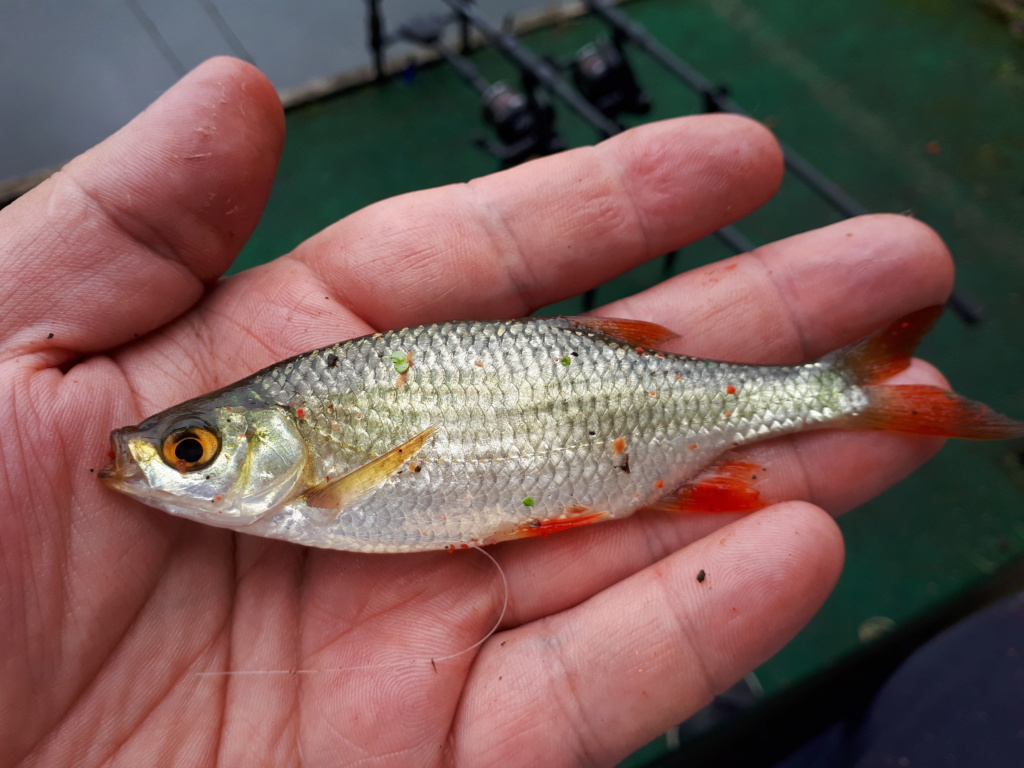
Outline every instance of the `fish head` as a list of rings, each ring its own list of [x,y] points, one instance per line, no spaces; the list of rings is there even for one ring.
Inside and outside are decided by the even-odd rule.
[[[108,486],[166,512],[221,527],[240,528],[249,525],[302,491],[309,453],[292,414],[285,409],[260,403],[240,404],[237,399],[200,398],[155,415],[136,426],[114,430],[111,435],[113,462],[98,473],[101,480]]]

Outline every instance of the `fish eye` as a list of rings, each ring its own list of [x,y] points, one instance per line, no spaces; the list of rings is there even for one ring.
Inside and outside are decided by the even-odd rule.
[[[183,473],[204,468],[209,465],[218,454],[220,447],[219,437],[209,425],[197,420],[191,420],[175,425],[162,442],[162,455],[165,463]]]

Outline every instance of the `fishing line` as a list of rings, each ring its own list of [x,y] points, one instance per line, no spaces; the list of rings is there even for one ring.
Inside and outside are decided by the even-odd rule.
[[[494,564],[497,569],[503,588],[503,595],[499,616],[484,636],[473,644],[459,651],[442,656],[408,659],[394,662],[340,667],[244,670],[233,670],[198,672],[192,673],[198,677],[248,676],[263,675],[301,675],[394,668],[417,663],[430,664],[437,672],[436,663],[452,660],[471,652],[482,646],[486,641],[496,633],[506,615],[510,597],[510,590],[506,573],[494,556],[476,544],[470,544],[471,548],[478,551]]]

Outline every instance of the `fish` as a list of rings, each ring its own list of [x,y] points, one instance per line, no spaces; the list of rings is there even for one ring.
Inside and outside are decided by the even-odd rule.
[[[762,468],[741,459],[734,450],[750,443],[812,429],[890,430],[949,437],[1000,439],[1024,436],[1024,424],[939,387],[882,383],[908,366],[914,349],[942,311],[931,306],[908,315],[860,341],[800,365],[750,365],[695,358],[659,349],[677,334],[650,322],[582,316],[448,322],[376,333],[302,354],[264,369],[232,385],[175,406],[111,434],[113,461],[98,473],[106,485],[170,514],[237,531],[327,549],[387,553],[466,548],[552,534],[653,509],[683,513],[752,512],[767,505],[757,488]]]

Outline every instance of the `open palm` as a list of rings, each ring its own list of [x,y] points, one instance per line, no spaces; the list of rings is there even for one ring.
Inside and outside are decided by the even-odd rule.
[[[496,569],[480,552],[366,555],[305,549],[174,519],[101,487],[94,472],[105,463],[108,431],[302,351],[375,330],[456,318],[522,316],[713,231],[764,203],[781,179],[781,157],[770,134],[754,122],[727,116],[686,118],[638,128],[612,140],[471,182],[387,200],[340,221],[271,264],[219,281],[254,226],[268,194],[284,131],[277,96],[260,73],[239,62],[221,58],[198,68],[122,131],[0,213],[0,420],[0,765],[259,765],[610,764],[694,711],[778,649],[817,610],[841,569],[842,543],[829,514],[849,508],[879,492],[929,456],[937,442],[908,436],[820,433],[753,446],[746,453],[770,468],[761,495],[782,502],[751,516],[652,514],[490,550],[508,575],[507,611],[498,632],[468,653],[498,619],[505,593]],[[907,312],[943,300],[953,279],[947,252],[931,231],[907,218],[880,216],[842,222],[673,279],[600,313],[654,321],[680,331],[676,352],[753,362],[795,363],[848,342]],[[900,379],[941,384],[932,368],[916,362]]]

